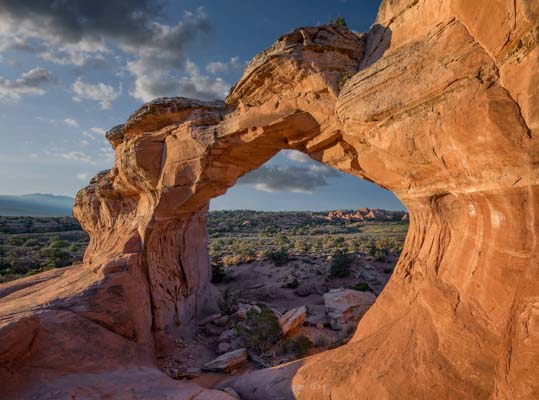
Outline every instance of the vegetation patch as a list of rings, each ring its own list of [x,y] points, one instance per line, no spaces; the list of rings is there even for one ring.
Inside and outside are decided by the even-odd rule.
[[[352,257],[348,254],[341,250],[337,250],[337,252],[333,256],[331,260],[330,277],[333,278],[343,278],[349,276],[350,274],[351,265],[352,261]]]
[[[282,345],[280,350],[284,353],[288,353],[293,354],[297,357],[302,358],[300,357],[305,357],[313,346],[313,344],[309,338],[304,335],[301,335],[296,338],[290,339],[285,340]]]
[[[258,354],[262,354],[273,346],[278,340],[281,332],[279,322],[275,314],[268,308],[264,305],[259,305],[258,307],[254,307],[247,311],[245,321],[238,323],[235,327],[236,334],[240,337],[243,343],[246,348],[253,351]]]

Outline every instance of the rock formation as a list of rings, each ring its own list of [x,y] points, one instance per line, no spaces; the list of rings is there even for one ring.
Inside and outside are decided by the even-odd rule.
[[[224,391],[213,395],[197,386],[170,381],[156,370],[154,356],[171,345],[178,331],[196,317],[215,313],[215,295],[209,282],[206,222],[209,199],[225,192],[241,176],[266,162],[281,149],[295,149],[337,169],[374,182],[394,192],[410,211],[410,228],[404,250],[389,284],[359,324],[355,337],[347,345],[288,365],[241,376],[229,385],[244,399],[396,399],[530,399],[539,397],[539,254],[537,236],[539,229],[539,2],[535,0],[383,0],[376,23],[366,35],[333,26],[301,28],[281,37],[273,46],[254,57],[224,103],[175,98],[148,103],[107,135],[115,149],[115,167],[99,174],[77,195],[74,213],[91,238],[83,266],[57,270],[0,286],[0,378],[6,398],[60,398],[70,395],[153,398],[175,393],[173,398],[226,398]]]

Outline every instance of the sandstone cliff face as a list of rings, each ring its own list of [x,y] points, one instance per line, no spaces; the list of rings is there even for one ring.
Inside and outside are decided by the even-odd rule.
[[[83,265],[0,286],[0,373],[14,397],[34,394],[45,379],[59,393],[92,393],[105,376],[116,376],[119,394],[131,375],[156,382],[153,359],[191,319],[215,309],[215,297],[209,281],[206,222],[209,199],[225,192],[240,176],[263,164],[281,149],[297,149],[322,162],[392,190],[410,211],[410,230],[401,258],[386,289],[361,321],[353,340],[347,345],[280,368],[264,370],[238,378],[232,385],[244,399],[286,398],[311,399],[405,398],[524,399],[539,397],[539,385],[535,366],[539,364],[539,252],[537,243],[539,196],[539,2],[526,0],[384,0],[373,29],[365,36],[331,26],[297,29],[254,58],[224,103],[210,103],[180,98],[157,100],[142,107],[124,124],[108,133],[116,155],[113,169],[99,174],[76,197],[75,214],[92,238]],[[185,399],[203,389],[179,385]],[[340,77],[354,75],[343,85]]]

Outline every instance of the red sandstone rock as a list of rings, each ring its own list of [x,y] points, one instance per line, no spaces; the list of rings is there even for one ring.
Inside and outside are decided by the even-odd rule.
[[[539,184],[539,57],[538,36],[539,2],[535,0],[383,0],[376,23],[367,35],[357,35],[345,29],[328,26],[299,29],[279,39],[275,45],[254,58],[224,104],[178,98],[158,100],[145,106],[107,136],[115,148],[115,167],[98,175],[77,196],[74,212],[91,238],[83,266],[49,272],[0,286],[0,377],[4,398],[45,398],[43,392],[96,397],[105,382],[106,395],[151,393],[142,382],[151,382],[154,395],[176,389],[176,398],[211,397],[198,387],[169,380],[155,368],[155,356],[171,344],[177,331],[198,317],[216,313],[216,298],[211,284],[206,231],[207,208],[210,199],[225,192],[242,175],[266,162],[281,149],[296,149],[340,170],[372,181],[394,192],[410,211],[410,231],[399,262],[385,290],[362,319],[350,344],[288,365],[254,372],[228,384],[245,399],[386,399],[530,399],[539,397],[537,370],[539,363]],[[343,86],[340,78],[356,72]]]
[[[279,318],[279,323],[282,332],[285,337],[292,334],[296,331],[302,326],[306,319],[307,315],[307,310],[305,306],[300,307],[291,309]]]

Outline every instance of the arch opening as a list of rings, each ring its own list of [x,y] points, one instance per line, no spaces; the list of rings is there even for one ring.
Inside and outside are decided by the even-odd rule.
[[[400,255],[408,228],[408,213],[393,194],[369,182],[327,166],[298,151],[282,149],[268,161],[239,178],[224,194],[211,199],[207,222],[208,245],[205,250],[211,270],[211,283],[217,290],[218,308],[205,312],[192,322],[181,324],[173,334],[174,340],[183,342],[183,346],[172,351],[168,349],[161,353],[160,366],[169,376],[198,380],[207,375],[204,370],[214,359],[228,357],[245,348],[248,359],[235,367],[234,375],[265,367],[269,367],[341,346],[350,340],[360,320],[382,291],[390,277]],[[347,191],[347,198],[340,196]]]

